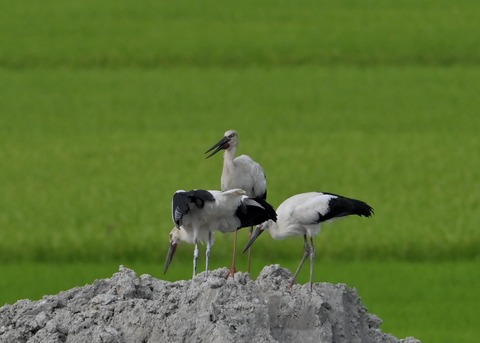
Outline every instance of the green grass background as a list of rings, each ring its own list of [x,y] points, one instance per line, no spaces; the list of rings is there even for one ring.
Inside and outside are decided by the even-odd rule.
[[[239,153],[247,153],[260,162],[267,172],[269,200],[275,207],[290,195],[313,190],[333,192],[365,200],[376,209],[373,219],[349,218],[326,226],[316,241],[317,253],[316,280],[346,283],[357,288],[368,308],[384,320],[384,329],[398,336],[414,335],[425,341],[448,342],[460,337],[463,342],[473,342],[480,332],[473,323],[480,300],[472,291],[480,286],[478,267],[480,240],[478,226],[480,198],[480,115],[480,4],[474,1],[310,1],[247,1],[233,5],[211,0],[200,3],[155,1],[46,1],[12,2],[0,0],[0,289],[0,304],[26,297],[38,299],[42,295],[109,276],[122,264],[134,266],[136,271],[160,277],[172,224],[170,202],[174,190],[196,188],[219,189],[221,169],[221,155],[205,161],[203,153],[229,129],[238,129],[240,136]],[[266,264],[276,263],[294,269],[302,254],[302,239],[273,241],[266,234],[255,243],[253,276]],[[181,246],[166,278],[172,280],[191,277],[192,246]],[[229,265],[232,237],[219,234],[212,252],[213,267]],[[246,233],[240,232],[240,246],[246,242]],[[240,257],[240,267],[245,267],[245,257]]]

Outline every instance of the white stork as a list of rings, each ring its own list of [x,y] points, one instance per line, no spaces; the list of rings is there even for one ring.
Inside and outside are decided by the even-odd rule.
[[[242,155],[235,158],[235,155],[238,143],[238,133],[234,130],[227,130],[223,138],[204,153],[212,152],[205,158],[211,157],[221,150],[225,150],[224,155],[223,169],[221,177],[221,187],[222,191],[238,188],[243,189],[249,197],[256,198],[260,198],[266,200],[267,194],[266,174],[260,164],[247,155]],[[232,260],[231,274],[235,272],[235,266],[236,246],[237,234],[235,231],[234,238],[234,248]],[[249,249],[248,262],[248,272],[250,272],[251,254]],[[254,229],[250,228],[250,237]]]
[[[309,192],[295,195],[285,200],[277,209],[278,220],[276,222],[269,220],[262,224],[258,225],[253,235],[242,252],[245,252],[256,239],[264,230],[268,230],[273,239],[283,239],[290,236],[296,236],[303,235],[304,239],[304,254],[298,267],[289,285],[291,288],[307,257],[310,256],[310,289],[312,289],[313,267],[315,254],[315,250],[313,242],[313,237],[320,233],[321,223],[332,221],[338,218],[350,215],[355,215],[369,217],[373,214],[373,208],[365,202],[329,193],[313,192]]]
[[[198,252],[198,242],[205,239],[213,244],[212,233],[216,231],[227,232],[235,232],[240,228],[259,224],[268,220],[276,220],[276,213],[272,206],[262,199],[254,199],[247,196],[244,190],[236,189],[227,191],[212,191],[202,190],[180,191],[175,192],[172,202],[172,215],[176,228],[183,228],[187,233],[188,240],[191,240],[195,244],[194,257],[194,266],[193,275],[196,275]]]

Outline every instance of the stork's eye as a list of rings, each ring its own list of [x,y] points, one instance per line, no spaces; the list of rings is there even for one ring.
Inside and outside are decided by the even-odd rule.
[[[233,133],[229,135],[228,138],[233,138],[235,134],[234,135]]]

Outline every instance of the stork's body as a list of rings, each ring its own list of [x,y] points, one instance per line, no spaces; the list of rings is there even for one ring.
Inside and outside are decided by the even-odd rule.
[[[362,201],[341,196],[329,193],[312,192],[295,195],[285,200],[276,210],[278,217],[277,222],[269,221],[259,225],[244,250],[248,249],[255,240],[264,230],[268,230],[273,239],[282,239],[292,236],[304,236],[304,255],[291,281],[290,286],[292,286],[307,257],[310,257],[310,287],[312,287],[313,269],[315,250],[312,238],[320,233],[322,223],[332,221],[336,219],[350,215],[356,215],[370,217],[373,213],[373,208],[369,205]]]
[[[245,191],[249,197],[266,199],[267,192],[265,172],[259,164],[247,155],[242,155],[234,158],[235,150],[226,150],[224,156],[223,169],[221,179],[221,186],[222,190],[226,190],[238,188],[245,190]]]
[[[198,254],[198,242],[203,241],[207,241],[207,257],[206,266],[208,271],[209,256],[211,246],[213,243],[213,234],[215,231],[228,232],[234,232],[240,228],[259,224],[264,221],[270,219],[276,220],[276,214],[273,208],[267,203],[259,199],[253,199],[247,196],[244,190],[238,189],[235,189],[224,192],[220,191],[192,190],[187,192],[183,191],[178,191],[174,194],[172,202],[172,214],[173,220],[177,228],[185,230],[183,237],[185,241],[195,244],[194,257],[194,268],[193,275],[196,274]],[[167,260],[167,269],[171,255]],[[182,240],[182,235],[178,237]]]
[[[242,155],[235,158],[235,155],[238,143],[238,133],[234,130],[228,130],[220,141],[207,151],[206,153],[213,151],[207,158],[212,156],[221,150],[225,150],[224,155],[223,168],[221,178],[221,185],[222,191],[239,188],[244,190],[249,197],[254,198],[260,198],[265,200],[267,196],[267,190],[266,175],[261,165],[247,155]],[[235,231],[234,242],[234,248],[232,260],[231,275],[235,272],[236,240],[237,238]],[[248,266],[248,270],[250,273],[250,251],[249,249]],[[250,234],[253,231],[251,227]]]

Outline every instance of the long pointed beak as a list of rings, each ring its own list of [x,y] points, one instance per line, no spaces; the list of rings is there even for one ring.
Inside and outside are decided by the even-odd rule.
[[[231,140],[227,137],[223,137],[222,139],[205,152],[205,154],[206,154],[213,150],[214,151],[205,158],[208,158],[214,155],[220,151],[221,150],[229,148],[229,144],[227,143]]]
[[[242,253],[245,253],[250,247],[258,237],[259,236],[265,231],[261,226],[257,226],[255,231],[251,237],[247,244],[243,250]]]
[[[165,265],[164,270],[164,274],[166,274],[166,273],[174,255],[178,244],[176,243],[171,243],[169,248]]]

